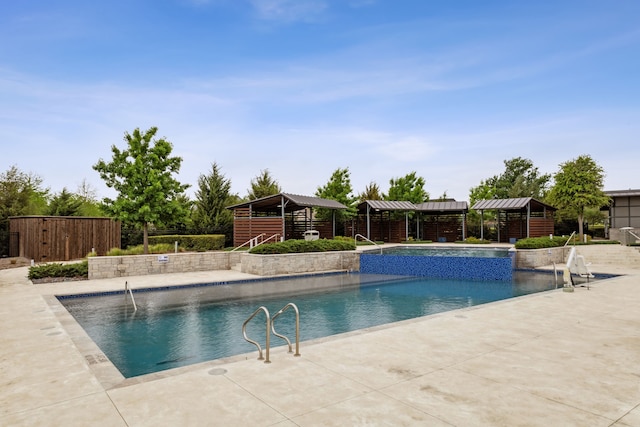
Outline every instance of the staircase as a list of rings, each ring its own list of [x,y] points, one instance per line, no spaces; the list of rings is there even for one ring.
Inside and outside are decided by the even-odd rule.
[[[590,245],[580,246],[576,246],[577,253],[583,256],[587,262],[594,264],[599,264],[614,265],[622,267],[636,268],[640,269],[640,247],[633,246],[613,245]]]

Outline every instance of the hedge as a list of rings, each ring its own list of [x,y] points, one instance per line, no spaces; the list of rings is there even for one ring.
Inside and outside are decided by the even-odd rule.
[[[53,277],[88,277],[88,261],[85,260],[79,263],[61,264],[63,263],[51,263],[30,267],[28,271],[28,279],[32,280]]]
[[[225,235],[219,235],[171,235],[149,236],[149,244],[174,244],[177,240],[179,248],[189,251],[196,251],[200,252],[218,250],[224,249],[225,241]]]
[[[257,254],[277,254],[298,253],[317,252],[340,251],[355,250],[355,244],[353,240],[334,240],[322,239],[313,241],[299,240],[294,239],[281,242],[263,244],[252,248],[248,253]]]

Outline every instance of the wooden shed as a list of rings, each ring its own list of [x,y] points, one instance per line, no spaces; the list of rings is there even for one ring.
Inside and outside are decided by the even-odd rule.
[[[23,216],[9,218],[10,235],[12,240],[10,257],[18,256],[29,258],[37,262],[64,261],[83,258],[93,250],[99,255],[105,255],[111,248],[120,248],[121,240],[121,223],[112,219],[99,217],[47,216]]]

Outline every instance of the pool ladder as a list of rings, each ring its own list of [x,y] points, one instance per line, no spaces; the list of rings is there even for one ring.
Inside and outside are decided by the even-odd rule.
[[[125,291],[124,289],[125,297],[126,300],[127,292],[128,292],[132,303],[133,304],[134,312],[137,311],[137,306],[131,289],[129,286],[127,281],[125,281]]]
[[[264,360],[264,363],[271,363],[269,358],[270,346],[270,337],[271,333],[276,336],[286,341],[289,349],[288,353],[293,353],[292,349],[292,345],[289,339],[285,336],[276,332],[274,325],[275,319],[291,307],[295,312],[295,352],[294,356],[300,356],[299,349],[299,311],[296,305],[292,303],[288,303],[272,317],[266,307],[262,306],[255,310],[245,321],[242,327],[242,331],[244,339],[258,348],[259,354],[258,360]],[[260,344],[256,341],[249,338],[246,333],[246,326],[259,312],[264,312],[266,319],[266,330],[265,353],[265,357],[263,357],[263,352]]]

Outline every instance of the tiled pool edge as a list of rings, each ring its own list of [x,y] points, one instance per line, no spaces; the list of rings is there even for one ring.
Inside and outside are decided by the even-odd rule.
[[[361,254],[360,261],[360,273],[399,275],[408,275],[433,278],[508,281],[512,279],[513,275],[514,263],[511,257],[492,258],[476,257],[415,256],[409,255],[393,255]]]

